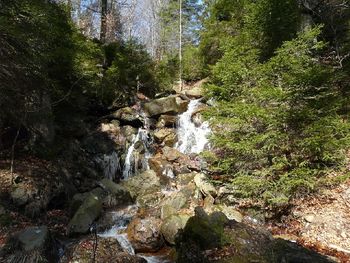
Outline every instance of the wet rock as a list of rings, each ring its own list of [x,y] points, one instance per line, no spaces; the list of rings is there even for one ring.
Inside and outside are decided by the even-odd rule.
[[[160,219],[152,217],[142,219],[140,218],[134,218],[128,226],[127,231],[128,237],[136,252],[145,252],[143,253],[151,252],[155,252],[161,249],[164,245],[164,241],[160,231],[160,227],[162,222]]]
[[[158,154],[153,157],[149,159],[149,165],[151,169],[155,171],[158,176],[162,176],[164,171],[165,171],[166,167],[167,167],[171,164],[164,159],[162,155]]]
[[[171,147],[174,146],[178,139],[178,137],[176,133],[175,132],[170,134],[163,140],[164,145]]]
[[[56,262],[58,259],[58,249],[54,246],[54,241],[47,227],[45,226],[37,226],[28,228],[12,236],[8,239],[6,244],[2,251],[2,256],[5,261],[0,262],[21,262],[25,263],[40,262]]]
[[[196,185],[200,190],[203,194],[205,196],[210,195],[214,197],[218,196],[217,195],[217,191],[213,185],[209,182],[207,177],[203,174],[198,174],[194,177],[194,181]]]
[[[133,198],[136,199],[136,197],[141,196],[147,194],[155,193],[160,191],[160,180],[155,171],[151,170],[147,170],[139,175],[131,178],[126,181],[124,181],[121,183],[130,193]]]
[[[108,207],[118,206],[123,205],[128,205],[132,203],[132,199],[130,194],[128,190],[124,187],[115,183],[109,179],[105,178],[99,182],[99,185],[109,194],[103,199],[103,204]]]
[[[163,98],[157,99],[144,104],[144,108],[146,113],[149,117],[170,113],[175,114],[179,112],[179,107],[176,101],[176,97],[172,96],[171,96]]]
[[[177,116],[169,115],[161,115],[158,120],[158,121],[156,125],[157,128],[163,128],[167,127],[170,128],[174,128],[176,126],[177,120],[178,119]]]
[[[183,158],[187,157],[182,153],[177,150],[177,149],[167,146],[166,146],[162,148],[163,155],[168,161],[173,162],[177,160],[182,157]]]
[[[163,143],[168,146],[173,146],[177,140],[177,135],[175,129],[165,128],[159,130],[154,133],[154,137],[156,141],[157,142],[161,144],[162,143]]]
[[[90,228],[92,224],[100,215],[102,211],[102,203],[103,197],[93,193],[94,192],[90,192],[86,198],[80,206],[70,221],[68,225],[68,235],[83,234],[88,233]]]
[[[180,97],[176,97],[176,102],[178,106],[178,113],[181,113],[186,112],[188,107],[189,101],[188,99],[184,99]]]
[[[118,263],[146,263],[146,260],[135,255],[132,255],[122,248],[116,239],[112,238],[102,238],[98,237],[95,257],[96,263],[105,263],[109,262]],[[90,263],[94,256],[94,250],[95,240],[93,236],[91,236],[79,242],[73,249],[71,258],[61,261],[64,263],[74,262],[85,263]]]
[[[132,142],[134,137],[137,133],[137,129],[131,126],[127,125],[128,126],[123,126],[121,129],[121,131],[123,135],[130,144]]]
[[[165,219],[161,227],[161,231],[166,241],[174,246],[176,237],[180,229],[183,229],[186,225],[187,221],[189,220],[190,216],[186,215],[171,215]]]

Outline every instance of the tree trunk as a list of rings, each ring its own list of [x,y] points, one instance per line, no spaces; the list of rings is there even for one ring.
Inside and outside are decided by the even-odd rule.
[[[101,21],[100,36],[100,40],[103,42],[105,42],[106,38],[107,28],[107,0],[101,0]]]

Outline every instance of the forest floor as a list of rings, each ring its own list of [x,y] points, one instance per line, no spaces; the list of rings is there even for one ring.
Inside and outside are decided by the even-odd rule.
[[[311,249],[336,258],[341,262],[350,262],[350,180],[332,188],[324,189],[317,194],[311,195],[306,198],[301,198],[294,201],[294,205],[290,215],[283,219],[282,223],[273,222],[268,225],[269,229],[277,236],[297,242]]]
[[[283,218],[282,221],[272,221],[267,224],[268,229],[276,236],[296,242],[304,246],[321,253],[335,258],[339,262],[350,262],[350,180],[347,181],[335,187],[324,189],[318,193],[294,200],[294,205],[291,213]],[[22,211],[12,205],[10,201],[10,192],[13,186],[11,184],[11,174],[9,169],[10,161],[0,161],[0,206],[6,207],[8,212],[5,218],[0,210],[0,248],[3,246],[8,236],[13,233],[29,226],[38,225],[47,225],[51,231],[60,236],[64,236],[66,232],[66,226],[69,220],[69,216],[66,209],[50,209],[50,211],[46,211],[39,217],[33,219],[26,217]],[[50,163],[45,161],[33,158],[28,158],[16,162],[14,177],[20,179],[22,183],[27,183],[29,187],[33,182],[47,181],[53,171]]]

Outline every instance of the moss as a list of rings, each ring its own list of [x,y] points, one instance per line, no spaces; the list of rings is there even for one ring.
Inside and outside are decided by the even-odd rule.
[[[3,214],[1,215],[0,216],[0,226],[5,227],[10,225],[14,222],[13,221],[10,215],[8,214]]]

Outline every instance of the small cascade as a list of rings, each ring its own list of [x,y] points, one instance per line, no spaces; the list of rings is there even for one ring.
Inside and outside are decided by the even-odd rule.
[[[97,158],[96,159],[97,162],[101,167],[103,169],[104,177],[110,179],[110,180],[114,180],[117,173],[121,171],[120,159],[118,155],[114,150],[110,155],[104,154],[102,158],[101,157]]]
[[[203,151],[208,143],[209,142],[208,137],[211,132],[208,122],[203,122],[198,128],[192,120],[192,116],[200,105],[200,99],[197,100],[192,100],[188,106],[188,110],[179,116],[178,126],[178,130],[177,132],[179,140],[175,147],[181,152],[186,154],[195,153],[199,153]]]
[[[127,154],[125,160],[123,171],[123,178],[124,180],[130,177],[138,172],[139,156],[135,151],[135,147],[138,142],[142,142],[144,149],[144,155],[141,161],[142,166],[142,170],[146,170],[149,169],[148,159],[152,156],[150,149],[152,142],[150,139],[149,133],[150,127],[149,120],[143,112],[140,116],[143,116],[144,122],[144,128],[139,128],[138,132],[132,141],[131,145],[128,149]]]

